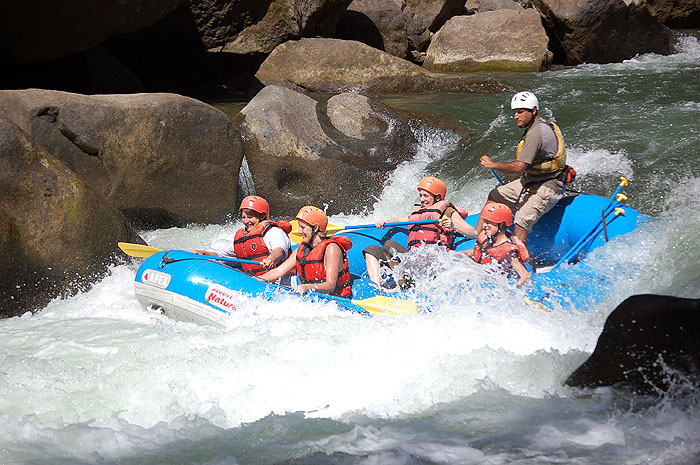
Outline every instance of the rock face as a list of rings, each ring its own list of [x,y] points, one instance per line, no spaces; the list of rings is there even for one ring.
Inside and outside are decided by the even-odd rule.
[[[269,53],[278,45],[289,40],[317,36],[330,36],[334,34],[337,22],[352,0],[307,0],[303,1],[287,0],[214,0],[206,2],[189,1],[189,6],[204,42],[208,48],[240,54]]]
[[[411,157],[415,150],[416,139],[413,134],[412,121],[398,113],[391,111],[366,97],[356,94],[343,94],[332,97],[327,103],[319,103],[307,96],[281,86],[266,86],[241,112],[243,119],[241,124],[246,156],[258,193],[269,201],[273,211],[295,212],[304,205],[309,204],[325,208],[329,214],[356,211],[373,204],[372,194],[380,189],[388,173],[394,170],[398,163]]]
[[[109,264],[114,263],[118,250],[116,244],[120,241],[144,243],[128,225],[125,217],[85,184],[62,163],[53,157],[10,120],[0,117],[0,275],[0,317],[13,316],[44,306],[53,298],[75,292],[104,275]]]
[[[140,227],[166,227],[191,223],[206,223],[222,221],[236,206],[237,177],[242,158],[240,135],[227,116],[222,112],[196,100],[172,94],[145,94],[88,96],[55,91],[27,90],[23,91],[0,91],[0,113],[11,119],[52,155],[63,162],[83,181]]]
[[[664,24],[669,27],[678,28],[696,28],[700,27],[700,0],[646,0],[649,9],[653,16],[660,20]]]
[[[594,63],[602,63],[619,62],[644,53],[670,54],[673,50],[669,32],[649,11],[644,3],[640,4],[633,3],[627,4],[622,0],[533,0],[534,5],[543,17],[544,25],[552,41],[551,48],[555,52],[556,62],[568,65],[577,65],[585,62]]]
[[[674,375],[688,378],[697,384],[700,380],[700,299],[686,299],[655,295],[635,295],[622,302],[609,316],[594,352],[585,363],[581,366],[567,379],[566,384],[579,387],[611,386],[621,383],[643,393],[660,393],[667,390]]]
[[[541,23],[539,14],[532,9],[518,11],[509,9],[505,9],[466,16],[460,16],[450,19],[434,37],[428,49],[423,67],[430,70],[448,72],[493,71],[542,71],[547,69],[552,60],[552,54],[548,49],[548,37]]]
[[[503,90],[503,86],[497,83],[487,83],[475,81],[471,78],[446,76],[429,72],[416,65],[359,42],[336,39],[307,39],[296,41],[289,41],[277,47],[263,63],[255,77],[265,85],[287,85],[292,84],[310,92],[332,94],[346,92],[385,93],[473,90],[485,92]]]
[[[336,37],[348,40],[356,40],[384,51],[399,58],[407,58],[410,51],[424,51],[432,35],[450,18],[465,11],[463,0],[353,0],[338,24]]]
[[[133,32],[155,23],[178,6],[183,0],[121,0],[117,2],[95,2],[91,0],[77,0],[54,2],[45,2],[37,0],[4,2],[0,16],[0,41],[3,45],[0,54],[0,61],[19,63],[53,59],[86,50],[99,44],[112,35],[119,33]]]

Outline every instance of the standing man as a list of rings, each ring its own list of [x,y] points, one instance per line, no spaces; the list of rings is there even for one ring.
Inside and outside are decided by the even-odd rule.
[[[534,224],[562,198],[565,192],[566,182],[571,182],[575,173],[566,166],[566,151],[560,129],[556,124],[547,122],[539,116],[538,101],[535,95],[530,92],[519,92],[511,99],[511,106],[517,126],[526,129],[516,149],[515,160],[505,163],[495,162],[488,156],[482,156],[480,162],[483,167],[507,173],[524,173],[519,179],[497,187],[490,192],[485,208],[494,203],[506,204],[514,213],[514,234],[526,245],[527,237]],[[480,216],[475,230],[481,231],[483,227],[483,220]]]

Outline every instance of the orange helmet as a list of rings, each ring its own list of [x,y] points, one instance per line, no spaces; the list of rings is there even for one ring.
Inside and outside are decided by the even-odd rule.
[[[269,210],[270,212],[269,203],[265,199],[259,196],[248,196],[243,199],[239,208],[239,211],[246,209],[250,209],[260,214],[263,214],[266,220],[269,216]]]
[[[303,221],[313,226],[317,226],[321,232],[325,232],[328,224],[328,219],[326,215],[323,211],[318,208],[314,206],[305,206],[301,208],[296,216],[296,220]]]
[[[446,197],[447,188],[443,181],[437,178],[433,177],[424,177],[420,182],[417,188],[419,190],[424,190],[436,197],[439,195],[441,200],[444,200]]]
[[[513,215],[511,209],[506,205],[499,203],[492,203],[485,206],[481,213],[482,219],[487,220],[493,223],[498,224],[504,223],[510,227],[513,223]]]

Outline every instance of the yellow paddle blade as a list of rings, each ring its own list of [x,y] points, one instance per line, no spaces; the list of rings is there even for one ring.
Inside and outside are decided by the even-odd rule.
[[[524,298],[524,302],[532,306],[537,309],[542,310],[546,312],[551,312],[554,310],[540,302],[534,301],[528,298]]]
[[[297,220],[293,220],[289,222],[292,226],[292,230],[289,235],[290,239],[295,243],[301,243],[303,238],[299,231],[299,226]],[[339,226],[328,223],[326,230],[326,235],[332,235],[345,229],[345,226]]]
[[[353,299],[350,303],[362,307],[373,315],[379,315],[402,316],[413,314],[416,314],[420,311],[415,303],[405,300],[382,296],[376,296],[366,299]]]
[[[163,250],[157,248],[145,245],[131,243],[119,242],[118,241],[118,245],[121,250],[128,255],[134,257],[138,257],[145,258],[162,251]]]

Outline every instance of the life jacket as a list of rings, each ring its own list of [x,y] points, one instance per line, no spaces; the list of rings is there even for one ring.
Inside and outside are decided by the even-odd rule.
[[[234,251],[237,258],[259,261],[268,256],[270,252],[265,243],[263,237],[271,227],[278,227],[288,234],[292,231],[292,225],[286,221],[282,221],[276,222],[267,220],[261,222],[246,233],[244,228],[239,229],[234,236]],[[268,271],[259,265],[243,263],[241,266],[244,272],[254,275],[260,275]]]
[[[523,263],[529,262],[529,253],[526,247],[519,238],[509,235],[508,240],[495,246],[487,235],[485,231],[482,231],[477,238],[473,250],[473,258],[475,262],[482,264],[491,264],[493,259],[500,263],[504,261],[511,253],[515,252],[519,260]]]
[[[419,224],[410,226],[407,245],[409,249],[413,247],[430,244],[438,244],[451,249],[454,239],[454,235],[446,230],[437,222],[432,224]],[[427,208],[422,208],[411,213],[409,216],[409,221],[440,219],[449,207],[456,209],[452,204],[445,201],[439,201]]]
[[[330,294],[338,296],[351,298],[352,293],[348,256],[346,251],[352,249],[352,243],[350,239],[344,236],[331,236],[321,242],[313,249],[303,244],[298,247],[296,254],[296,270],[299,280],[302,284],[311,283],[320,283],[326,281],[326,271],[323,264],[326,249],[329,244],[334,243],[340,246],[341,251],[343,255],[343,267],[338,276],[335,289]]]
[[[547,122],[539,118],[536,123],[544,124],[550,127],[554,132],[557,142],[557,150],[555,154],[549,154],[544,158],[536,157],[532,164],[531,163],[524,172],[535,182],[541,182],[558,177],[566,167],[566,150],[562,134],[558,125],[553,122]],[[523,147],[528,130],[526,130],[517,146],[515,156],[517,160]]]

